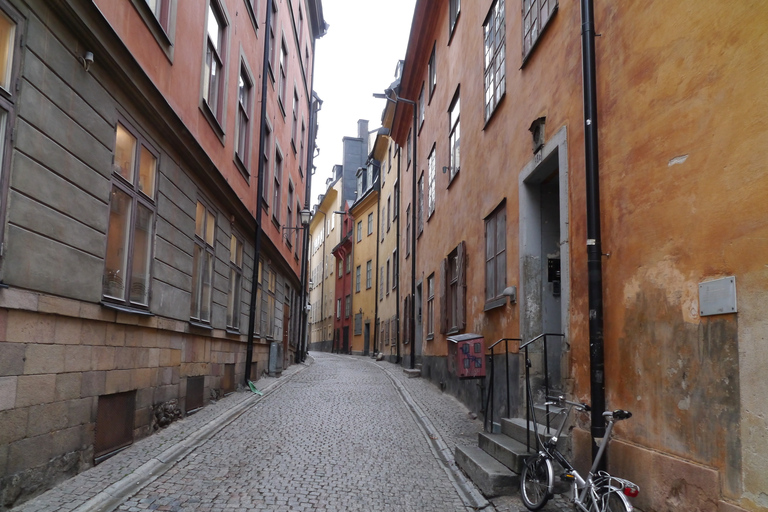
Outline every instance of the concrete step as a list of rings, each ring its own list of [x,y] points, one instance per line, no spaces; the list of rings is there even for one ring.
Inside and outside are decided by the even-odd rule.
[[[503,418],[501,421],[501,433],[506,435],[519,442],[525,444],[527,436],[528,428],[527,423],[525,418]],[[546,426],[542,425],[537,425],[538,432],[544,436],[544,440],[547,440],[553,436],[556,432],[556,428],[550,428],[548,432]],[[535,447],[535,440],[533,432],[534,423],[531,421],[530,427],[531,431],[530,442],[532,447]]]
[[[419,378],[421,375],[421,369],[416,368],[418,369],[405,369],[403,370],[406,375],[410,378]]]
[[[458,466],[473,482],[487,498],[504,495],[510,495],[517,489],[519,482],[519,477],[508,468],[477,446],[457,446],[455,450],[455,460]]]
[[[520,474],[526,457],[534,453],[536,445],[532,445],[532,451],[528,452],[525,444],[503,434],[483,433],[478,434],[479,447],[484,451],[513,471],[515,473]]]

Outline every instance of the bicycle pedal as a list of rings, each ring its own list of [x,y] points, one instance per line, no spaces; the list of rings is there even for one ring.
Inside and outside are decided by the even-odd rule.
[[[571,482],[575,481],[575,476],[571,473],[563,473],[560,477],[562,481]]]

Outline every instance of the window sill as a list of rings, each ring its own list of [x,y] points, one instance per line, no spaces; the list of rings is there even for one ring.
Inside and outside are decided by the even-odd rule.
[[[446,332],[446,335],[451,335],[459,333],[461,330],[455,327],[450,329]]]
[[[239,154],[235,153],[234,160],[236,166],[247,183],[250,184],[250,173],[247,167],[243,162]]]
[[[449,37],[448,41],[447,46],[450,46],[454,36],[459,20],[461,16],[461,11],[459,11],[456,16],[455,20],[453,24],[449,29]]]
[[[501,298],[492,299],[485,302],[484,311],[489,311],[495,309],[500,308],[506,305],[507,301],[507,297],[499,297]]]
[[[210,324],[206,324],[199,321],[193,320],[189,320],[188,322],[190,326],[197,328],[204,329],[210,331],[214,330]]]
[[[434,340],[435,337],[434,334],[428,334],[426,337],[426,341],[430,341]]]
[[[230,327],[227,327],[225,331],[226,331],[227,334],[235,336],[239,336],[242,335],[242,334],[239,329],[234,328]]]
[[[225,143],[224,136],[224,131],[219,121],[216,117],[208,103],[205,99],[201,99],[200,109],[216,135],[220,141],[223,147]]]
[[[459,175],[460,171],[460,166],[456,171],[456,172],[451,175],[450,173],[449,176],[449,181],[447,187],[449,189],[450,189],[453,183]]]
[[[146,309],[142,309],[135,307],[128,306],[102,301],[101,305],[107,308],[115,310],[126,313],[136,314],[144,316],[153,316],[155,315]]]

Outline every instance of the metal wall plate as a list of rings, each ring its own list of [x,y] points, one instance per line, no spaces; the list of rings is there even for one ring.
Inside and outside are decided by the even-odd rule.
[[[731,276],[711,281],[705,282],[699,284],[699,307],[701,316],[706,316],[737,313],[737,307],[735,276]]]

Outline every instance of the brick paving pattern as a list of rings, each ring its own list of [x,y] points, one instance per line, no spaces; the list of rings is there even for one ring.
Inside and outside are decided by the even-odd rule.
[[[267,392],[263,398],[244,391],[233,394],[139,442],[96,467],[68,481],[15,509],[24,511],[83,510],[107,510],[87,506],[93,498],[115,482],[138,472],[165,450],[184,442],[201,429],[212,428],[213,435],[158,475],[135,494],[122,498],[117,510],[135,512],[148,510],[191,511],[429,511],[442,512],[471,510],[461,474],[457,477],[452,455],[457,444],[476,444],[482,421],[470,417],[465,406],[424,379],[408,379],[399,366],[366,358],[313,353],[314,364],[290,366],[280,379],[261,379],[256,385]],[[515,512],[525,510],[518,497],[501,497],[484,503],[486,511]],[[549,512],[574,509],[559,495],[542,510]],[[226,423],[220,419],[238,409],[245,411]]]

